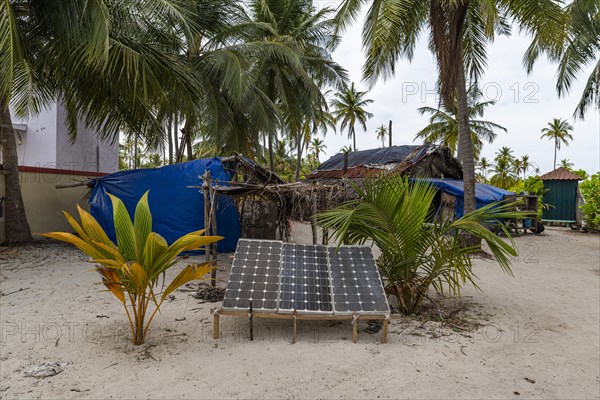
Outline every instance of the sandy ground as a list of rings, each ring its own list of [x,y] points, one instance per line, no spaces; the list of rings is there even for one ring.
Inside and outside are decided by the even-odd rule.
[[[358,344],[352,344],[350,322],[300,322],[299,342],[291,345],[291,323],[261,320],[255,324],[256,341],[250,342],[244,318],[222,317],[222,338],[212,340],[212,303],[201,304],[187,292],[177,291],[173,301],[165,305],[144,346],[134,347],[129,342],[124,312],[116,300],[92,284],[98,280],[79,252],[60,245],[43,244],[16,249],[3,249],[0,255],[0,327],[0,398],[600,398],[599,368],[600,236],[549,228],[543,236],[528,235],[517,239],[521,254],[513,263],[514,277],[506,276],[489,260],[476,261],[482,292],[466,289],[462,301],[463,311],[449,323],[443,324],[423,318],[403,318],[391,323],[388,344],[379,344],[379,336],[365,333],[361,324]],[[25,377],[23,371],[48,360],[68,363],[63,373],[44,379]],[[307,226],[301,226],[295,233],[296,241],[307,241]],[[455,301],[441,305],[443,313],[456,307]],[[226,279],[225,270],[219,276]]]

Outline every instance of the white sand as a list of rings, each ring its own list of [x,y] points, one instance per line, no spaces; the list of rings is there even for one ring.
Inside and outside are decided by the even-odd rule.
[[[379,336],[360,332],[358,344],[352,344],[350,323],[300,322],[299,343],[291,345],[291,323],[261,320],[255,324],[257,338],[253,343],[247,340],[247,325],[244,318],[222,317],[222,339],[212,340],[211,303],[200,304],[186,292],[175,292],[176,300],[164,306],[143,347],[132,347],[121,306],[115,299],[92,284],[99,280],[78,252],[56,244],[22,248],[15,254],[4,248],[0,254],[0,290],[5,294],[24,288],[30,289],[0,297],[0,398],[445,398],[599,398],[600,284],[599,267],[600,237],[551,228],[542,236],[529,235],[517,239],[522,254],[514,261],[514,278],[504,274],[491,261],[477,260],[477,270],[483,292],[466,289],[463,298],[466,310],[460,316],[470,319],[477,318],[483,326],[471,332],[451,330],[448,326],[406,318],[391,324],[388,345],[379,344]],[[45,361],[67,361],[64,373],[45,379],[26,378],[23,371]],[[294,236],[306,242],[306,225]]]

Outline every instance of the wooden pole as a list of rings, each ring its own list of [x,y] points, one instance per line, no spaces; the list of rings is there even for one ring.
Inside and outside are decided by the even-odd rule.
[[[252,301],[250,301],[249,304],[249,314],[248,312],[249,325],[250,341],[253,341],[254,336],[253,333],[253,316]]]
[[[388,328],[389,320],[387,317],[385,320],[384,318],[382,329],[382,337],[381,342],[382,344],[386,344],[388,340]]]
[[[356,314],[353,314],[354,316],[352,323],[353,323],[353,343],[356,343],[357,341],[357,329],[358,319],[356,316]]]
[[[218,339],[220,334],[219,329],[220,318],[218,310],[215,310],[214,315],[213,335],[213,336],[214,339]]]
[[[203,182],[202,185],[204,204],[204,223],[205,235],[210,235],[210,203],[209,199],[210,181],[211,180],[209,171],[206,171],[201,177]],[[205,245],[205,258],[207,262],[210,261],[210,244]]]
[[[318,206],[317,201],[318,191],[313,190],[311,196],[311,223],[312,233],[313,245],[318,245],[318,231],[317,222]]]
[[[388,134],[389,132],[389,147],[392,147],[392,120],[390,120],[389,123]]]
[[[296,310],[294,310],[293,315],[293,336],[292,343],[295,344],[297,339],[297,314]]]
[[[211,232],[212,236],[217,236],[217,226],[216,209],[217,203],[216,205],[216,200],[217,193],[211,185],[210,189],[211,207]],[[217,243],[211,243],[212,251],[212,258],[216,263],[217,257],[218,259]],[[214,287],[216,286],[216,277],[217,269],[215,268],[211,270],[211,286]]]

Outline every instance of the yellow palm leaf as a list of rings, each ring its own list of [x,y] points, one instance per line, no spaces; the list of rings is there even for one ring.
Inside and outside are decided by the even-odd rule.
[[[42,233],[38,235],[46,237],[69,243],[75,246],[80,250],[94,259],[100,259],[104,258],[104,254],[98,248],[82,239],[72,234],[63,232],[51,232],[47,233]]]
[[[213,262],[205,262],[205,263],[186,266],[178,275],[169,285],[162,295],[162,300],[164,300],[168,295],[181,286],[193,280],[201,279],[209,272],[214,268]]]
[[[115,269],[100,267],[97,270],[103,278],[103,283],[111,293],[113,293],[124,305],[125,301],[125,296],[122,283],[119,277],[118,273]]]
[[[112,202],[113,210],[114,225],[117,239],[117,244],[119,249],[123,254],[127,261],[133,261],[137,259],[137,251],[134,228],[129,214],[125,206],[121,200],[110,194],[108,194]]]
[[[135,294],[140,295],[145,293],[149,283],[149,278],[147,274],[142,265],[137,262],[131,262],[133,263],[123,265],[122,268],[123,279],[125,282]]]
[[[79,213],[82,226],[90,240],[105,244],[106,245],[113,245],[112,241],[108,237],[104,230],[93,216],[86,211],[82,209],[78,204],[77,207]]]
[[[136,207],[134,218],[134,230],[138,260],[141,260],[147,241],[148,236],[152,231],[152,217],[148,202],[148,196],[149,192],[147,191],[140,199]]]

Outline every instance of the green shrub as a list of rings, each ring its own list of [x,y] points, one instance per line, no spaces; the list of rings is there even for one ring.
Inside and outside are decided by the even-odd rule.
[[[580,190],[582,195],[586,202],[585,204],[581,206],[582,212],[587,225],[591,228],[596,229],[600,229],[600,172],[592,175],[591,177],[580,184]]]

